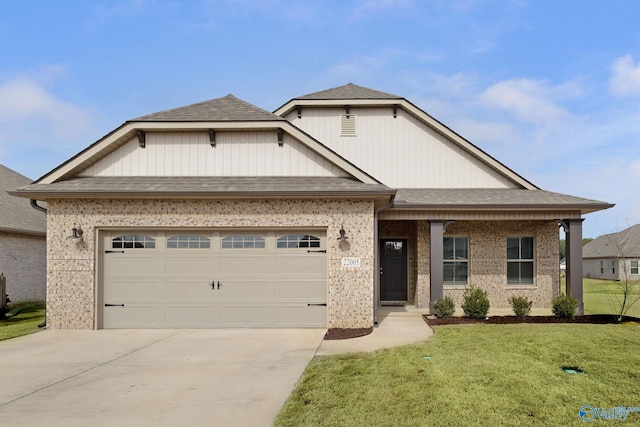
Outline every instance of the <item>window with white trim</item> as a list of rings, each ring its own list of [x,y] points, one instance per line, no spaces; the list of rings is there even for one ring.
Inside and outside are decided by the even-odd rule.
[[[112,239],[111,244],[112,249],[146,249],[155,248],[155,239],[149,236],[141,235],[122,235]]]
[[[640,274],[640,268],[639,261],[637,260],[632,260],[630,263],[630,274],[632,275],[636,275]]]
[[[167,239],[167,249],[199,249],[210,248],[210,239],[205,236],[199,235],[175,235],[177,236],[172,236]]]
[[[260,236],[254,235],[239,234],[227,236],[222,239],[222,249],[260,249],[265,248],[265,238]]]
[[[507,237],[507,284],[512,285],[530,285],[534,283],[534,237]]]
[[[468,281],[468,264],[469,260],[468,237],[443,237],[443,271],[444,285],[467,285]]]
[[[315,236],[304,234],[290,234],[288,235],[282,236],[277,239],[277,248],[281,249],[286,248],[320,248],[320,239]]]

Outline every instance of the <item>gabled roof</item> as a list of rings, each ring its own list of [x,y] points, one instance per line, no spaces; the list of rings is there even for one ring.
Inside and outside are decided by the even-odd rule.
[[[404,98],[399,96],[356,85],[352,83],[348,83],[348,84],[325,90],[301,96],[293,99],[306,100],[333,100],[370,99],[390,99],[401,100]]]
[[[0,164],[0,231],[10,232],[22,234],[42,235],[46,235],[46,218],[45,214],[32,208],[29,201],[9,195],[7,191],[31,183],[30,179]]]
[[[210,129],[229,131],[258,130],[276,130],[281,129],[312,150],[344,170],[349,174],[365,183],[379,183],[376,179],[360,169],[282,117],[269,112],[239,99],[232,95],[227,96],[178,108],[150,114],[128,121],[49,173],[38,179],[37,183],[48,184],[72,177],[111,153],[136,136],[138,131],[205,131]]]
[[[543,210],[561,209],[580,210],[582,214],[593,212],[612,207],[609,203],[541,190],[513,189],[491,189],[479,188],[477,189],[398,189],[394,203],[394,208],[401,209],[454,209],[471,210],[502,209],[519,210],[523,209],[530,210]]]
[[[506,166],[490,155],[482,150],[430,115],[404,98],[391,94],[374,90],[350,83],[346,85],[294,98],[273,112],[280,116],[285,117],[297,108],[312,107],[327,107],[346,106],[383,107],[402,108],[453,143],[508,179],[518,186],[525,189],[539,189],[538,187]]]
[[[226,122],[243,121],[247,122],[260,121],[284,121],[283,118],[237,98],[231,94],[224,97],[193,104],[186,106],[162,111],[139,117],[135,119],[129,120],[129,122]]]
[[[49,184],[33,184],[25,186],[13,192],[15,194],[26,193],[41,200],[60,197],[71,198],[97,197],[102,198],[118,197],[123,198],[161,198],[250,197],[337,197],[370,196],[387,198],[395,194],[395,191],[381,184],[364,183],[350,178],[330,177],[79,177]]]
[[[619,232],[602,235],[593,240],[583,247],[583,258],[640,258],[640,223]]]

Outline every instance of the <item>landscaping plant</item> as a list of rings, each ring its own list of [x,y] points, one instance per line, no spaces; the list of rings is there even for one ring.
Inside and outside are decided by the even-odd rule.
[[[473,318],[484,318],[488,313],[490,306],[486,291],[472,286],[464,290],[463,296],[464,302],[461,306],[466,316]]]
[[[434,307],[434,313],[438,318],[449,317],[453,316],[455,309],[455,304],[453,300],[450,296],[443,296],[435,302]]]
[[[566,295],[562,295],[552,300],[552,310],[554,315],[559,317],[566,318],[572,318],[578,305],[578,301],[574,298],[570,296]]]
[[[522,318],[528,315],[531,310],[533,302],[529,300],[526,296],[512,296],[508,300],[516,316]]]

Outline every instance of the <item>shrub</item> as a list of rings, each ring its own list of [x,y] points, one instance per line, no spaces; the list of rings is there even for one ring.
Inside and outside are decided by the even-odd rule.
[[[433,307],[434,309],[434,314],[439,318],[446,317],[450,317],[454,314],[455,310],[455,304],[452,298],[448,296],[444,296],[439,299],[435,302]]]
[[[529,300],[526,296],[511,296],[508,301],[511,305],[512,309],[517,317],[524,317],[529,314],[531,310],[533,302]]]
[[[576,299],[572,297],[567,295],[563,295],[556,298],[552,301],[552,310],[554,315],[559,317],[568,318],[572,318],[577,307],[578,303]]]
[[[466,288],[463,295],[464,301],[461,306],[466,316],[473,318],[485,318],[488,312],[490,305],[486,292],[484,290],[473,287]]]

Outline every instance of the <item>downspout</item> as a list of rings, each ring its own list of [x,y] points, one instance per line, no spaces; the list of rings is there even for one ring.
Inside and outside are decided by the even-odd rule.
[[[33,199],[30,199],[30,203],[33,208],[44,213],[46,216],[47,214],[47,209],[37,204],[37,200]],[[45,305],[45,320],[39,324],[38,323],[38,328],[42,328],[46,327],[46,303]]]
[[[378,310],[380,278],[379,272],[380,268],[378,226],[379,221],[378,217],[380,212],[393,206],[395,199],[395,194],[391,196],[389,203],[375,209],[374,214],[374,290],[373,313],[374,326],[378,327]]]

